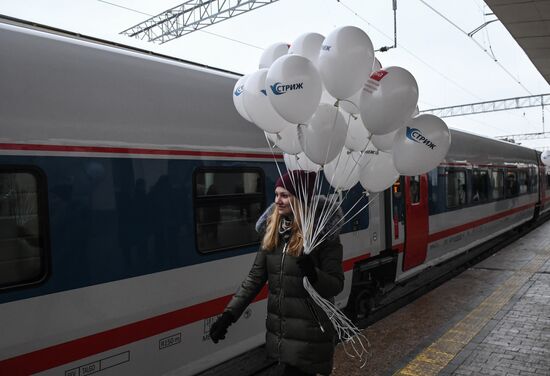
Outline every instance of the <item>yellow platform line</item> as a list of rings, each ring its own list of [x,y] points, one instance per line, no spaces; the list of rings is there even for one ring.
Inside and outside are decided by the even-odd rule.
[[[444,334],[437,340],[425,349],[403,368],[394,374],[394,376],[425,376],[436,375],[447,366],[452,359],[464,348],[495,315],[517,292],[545,263],[550,258],[549,254],[538,254],[527,264],[515,273],[472,311],[452,328]]]

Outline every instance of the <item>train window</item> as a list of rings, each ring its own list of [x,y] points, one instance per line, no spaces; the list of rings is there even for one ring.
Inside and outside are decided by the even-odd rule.
[[[489,174],[487,170],[476,170],[478,169],[472,171],[472,202],[483,202],[488,200],[489,194]]]
[[[248,245],[259,242],[259,236],[255,229],[255,224],[264,209],[265,197],[263,183],[263,172],[258,169],[228,169],[219,168],[215,169],[201,169],[196,171],[194,175],[195,217],[195,227],[198,252],[209,252]]]
[[[462,170],[449,169],[447,175],[447,208],[454,208],[459,207],[467,203],[467,195],[466,176],[466,172]]]
[[[521,194],[526,194],[528,191],[528,174],[526,170],[518,170],[517,172],[518,194],[523,195]]]
[[[9,288],[39,282],[47,275],[44,247],[44,235],[42,230],[44,217],[42,208],[45,200],[41,196],[40,192],[44,193],[43,189],[43,180],[35,170],[0,170],[0,288]]]
[[[519,192],[518,172],[516,171],[508,171],[506,175],[505,188],[505,197],[509,198],[518,196]]]
[[[529,169],[529,183],[528,192],[530,193],[534,193],[538,192],[538,174],[536,168],[532,167],[530,168]]]
[[[492,185],[491,199],[496,200],[500,199],[504,197],[504,172],[501,170],[492,170],[491,173],[491,187]]]
[[[409,192],[410,200],[411,204],[416,204],[420,202],[420,177],[418,176],[412,176],[410,177],[409,186]]]

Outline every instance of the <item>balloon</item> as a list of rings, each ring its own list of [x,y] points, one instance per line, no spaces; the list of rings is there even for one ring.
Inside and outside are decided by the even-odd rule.
[[[279,132],[291,124],[282,118],[272,107],[267,95],[265,84],[265,80],[268,69],[261,69],[250,75],[244,86],[244,96],[243,101],[245,110],[255,124],[263,130],[272,133],[277,133]]]
[[[333,105],[335,105],[337,101],[337,99],[333,97],[324,89],[323,89],[320,102],[323,103],[327,103]]]
[[[393,159],[391,153],[380,152],[380,153],[371,157],[371,161],[360,170],[360,183],[368,192],[381,192],[392,186],[395,181],[399,178],[399,172],[395,169]]]
[[[270,138],[274,143],[278,147],[284,152],[288,154],[295,155],[303,151],[299,142],[297,131],[297,127],[294,125],[290,125],[285,128],[277,134],[270,136]]]
[[[375,57],[374,60],[372,71],[372,72],[370,73],[375,72],[379,70],[382,69],[382,66],[378,58]]]
[[[259,69],[268,68],[272,65],[272,63],[280,57],[287,54],[289,47],[287,43],[278,42],[271,45],[267,47],[261,55],[259,65]]]
[[[311,32],[309,33],[305,33],[301,35],[293,41],[288,50],[288,54],[293,54],[305,57],[309,59],[317,67],[318,58],[322,43],[325,38],[320,34]]]
[[[284,159],[287,170],[299,170],[314,171],[316,172],[320,170],[321,166],[312,162],[304,153],[300,153],[295,155],[284,154]]]
[[[324,84],[328,92],[334,97],[338,99],[344,99],[349,97],[356,93],[367,80],[374,60],[374,51],[372,43],[367,34],[359,28],[352,26],[346,26],[335,29],[324,40],[319,56],[318,63],[319,70]],[[369,66],[369,70],[364,68]]]
[[[332,161],[326,164],[324,168],[324,174],[326,179],[332,187],[338,190],[347,190],[353,187],[359,180],[359,174],[360,168],[357,163],[352,157],[352,152],[344,148],[338,157],[337,157]]]
[[[356,118],[352,115],[348,115],[347,118],[349,118],[349,127],[346,138],[345,146],[352,151],[363,151],[368,146],[369,142],[370,135],[368,131],[363,125],[361,120],[357,116]]]
[[[252,122],[252,120],[246,111],[244,107],[243,99],[244,97],[244,86],[250,75],[249,74],[241,77],[236,83],[233,90],[233,99],[234,105],[240,115],[247,121]]]
[[[406,121],[410,118],[414,110],[418,100],[418,88],[417,83],[411,73],[404,69],[399,67],[389,67],[373,73],[363,89],[360,101],[361,116],[365,126],[374,134],[384,134],[389,133],[403,126]]]
[[[351,114],[359,114],[360,110],[359,103],[362,88],[357,93],[350,97],[340,101],[339,104],[342,109],[343,110]]]
[[[411,117],[415,117],[419,115],[419,108],[417,104],[414,111]]]
[[[361,152],[355,151],[351,153],[351,156],[354,161],[359,167],[359,169],[360,169],[367,165],[370,161],[373,155],[377,155],[379,151],[369,151],[368,148],[366,152]]]
[[[317,70],[311,61],[303,56],[295,55],[284,55],[275,61],[271,66],[266,77],[266,84],[268,97],[274,109],[287,121],[294,124],[305,123],[313,114],[316,110],[319,104],[322,92],[322,85],[320,76]]]
[[[347,123],[338,108],[332,105],[321,103],[311,119],[309,124],[300,124],[298,127],[298,137],[303,150],[310,160],[320,165],[324,165],[334,159],[340,152],[344,146],[348,127]]]
[[[546,166],[550,166],[550,150],[545,150],[541,155],[541,159],[542,163]]]
[[[361,87],[356,93],[351,96],[341,101],[340,104],[341,108],[345,111],[352,114],[358,114],[360,111],[360,101],[361,95],[363,88]],[[374,71],[380,70],[381,66],[379,60],[375,57],[373,67],[369,67],[370,73],[369,71],[369,76]]]
[[[451,137],[450,132],[445,122],[436,116],[428,114],[423,114],[411,119],[407,122],[406,126],[397,131],[392,149],[395,168],[403,175],[412,176],[422,174],[431,170],[439,165],[445,157],[449,149],[451,141]]]
[[[386,134],[378,135],[374,135],[371,137],[371,141],[375,147],[379,150],[386,151],[391,151],[393,144],[395,135],[397,132],[397,130],[395,130],[391,132]]]

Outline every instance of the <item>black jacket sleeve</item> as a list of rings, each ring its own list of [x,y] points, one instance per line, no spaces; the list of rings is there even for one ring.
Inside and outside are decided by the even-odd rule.
[[[236,321],[247,307],[255,298],[267,281],[266,255],[264,251],[260,250],[256,253],[256,257],[252,267],[249,273],[224,311],[229,311],[233,316]]]

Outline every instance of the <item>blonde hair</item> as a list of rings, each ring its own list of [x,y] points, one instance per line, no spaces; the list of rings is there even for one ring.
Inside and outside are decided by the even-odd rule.
[[[303,233],[301,227],[301,221],[302,205],[298,199],[293,195],[291,198],[291,205],[294,217],[291,223],[291,236],[289,242],[288,241],[287,253],[293,256],[298,256],[302,253],[303,245]],[[279,213],[276,207],[275,207],[272,213],[267,220],[266,231],[262,240],[262,249],[269,251],[276,249],[279,244],[279,230],[282,217]]]

